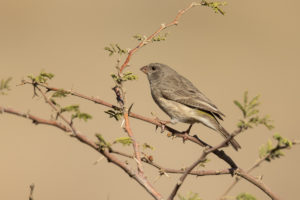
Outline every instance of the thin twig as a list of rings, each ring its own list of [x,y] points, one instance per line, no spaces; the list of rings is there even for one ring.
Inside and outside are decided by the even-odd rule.
[[[237,175],[241,177],[242,177],[258,187],[259,188],[273,200],[280,200],[280,198],[276,195],[264,184],[259,180],[253,177],[247,173],[242,170],[243,169],[238,169],[236,172]]]
[[[247,174],[250,174],[254,169],[258,167],[269,158],[271,157],[272,153],[273,153],[278,150],[290,148],[289,147],[288,145],[285,146],[277,146],[268,153],[268,154],[261,158],[257,161],[247,170],[246,171]],[[238,178],[237,176],[234,181],[233,181],[222,195],[220,198],[220,200],[225,199],[225,195],[226,197],[228,194],[233,188],[240,180],[239,176]],[[299,141],[294,140],[292,143],[294,145],[299,144]]]
[[[128,112],[125,112],[124,115],[125,125],[125,129],[132,142],[134,152],[136,160],[137,160],[137,164],[138,172],[141,176],[144,176],[144,174],[142,166],[140,153],[139,148],[139,146],[135,139],[133,134],[129,123],[129,119]]]
[[[202,5],[201,3],[197,3],[193,2],[187,8],[180,10],[174,19],[174,20],[167,24],[161,24],[161,25],[158,30],[157,30],[152,34],[148,37],[139,43],[135,48],[131,49],[128,53],[128,55],[125,61],[121,66],[120,69],[120,73],[122,73],[125,67],[127,67],[131,59],[131,58],[136,51],[141,48],[149,42],[162,31],[165,29],[178,24],[179,20],[183,14],[192,8],[196,6],[198,6]]]
[[[207,155],[226,146],[227,146],[228,142],[241,132],[241,129],[240,131],[236,131],[227,138],[222,142],[214,147],[206,148],[203,150],[202,154],[198,160],[193,163],[190,167],[186,169],[185,173],[183,174],[175,185],[169,197],[168,196],[168,200],[173,200],[179,189],[181,187],[187,176],[198,164],[202,162],[206,159]]]

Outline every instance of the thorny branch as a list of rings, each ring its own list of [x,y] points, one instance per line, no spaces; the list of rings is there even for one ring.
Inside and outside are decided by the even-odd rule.
[[[34,87],[41,93],[45,100],[47,104],[49,104],[52,109],[57,113],[58,117],[62,119],[69,127],[73,134],[72,136],[75,137],[82,142],[92,147],[106,157],[107,159],[123,169],[129,176],[134,178],[141,185],[156,199],[162,199],[162,197],[153,187],[146,179],[144,176],[140,175],[140,170],[138,174],[137,174],[127,167],[125,163],[122,162],[116,158],[106,149],[99,148],[97,144],[92,141],[88,140],[84,135],[81,135],[79,131],[74,127],[73,122],[65,118],[64,115],[59,112],[59,111],[42,90],[36,83],[32,83],[33,87]]]
[[[88,139],[77,130],[74,126],[72,120],[69,120],[62,115],[53,103],[47,98],[46,93],[38,86],[41,86],[47,89],[47,91],[57,91],[62,89],[53,88],[41,83],[23,81],[23,84],[32,84],[34,88],[34,92],[35,96],[37,89],[43,96],[45,100],[57,114],[68,126],[53,120],[47,120],[28,114],[21,113],[9,108],[0,107],[0,112],[5,112],[30,119],[33,123],[50,125],[58,128],[66,132],[72,132],[71,136],[76,138],[81,142],[88,145],[107,158],[108,161],[113,163],[122,169],[131,177],[135,180],[151,194],[156,199],[162,199],[162,196],[153,188],[144,175],[141,162],[147,163],[167,173],[181,173],[182,175],[173,190],[168,199],[172,200],[188,175],[189,174],[200,176],[206,175],[235,174],[249,181],[258,187],[273,199],[280,199],[272,193],[264,184],[239,168],[229,156],[225,152],[220,149],[226,146],[231,139],[244,130],[240,129],[232,133],[231,136],[218,145],[213,147],[201,140],[196,136],[185,135],[178,131],[168,126],[164,127],[167,131],[171,132],[173,136],[184,138],[201,146],[205,147],[200,158],[185,170],[176,170],[164,168],[153,162],[141,157],[137,143],[134,139],[129,123],[129,116],[155,125],[161,127],[162,125],[157,120],[148,118],[128,111],[124,106],[124,101],[125,95],[121,84],[114,88],[120,108],[97,98],[89,97],[73,91],[66,91],[70,94],[114,109],[122,109],[125,122],[125,129],[132,141],[133,142],[134,156],[132,156],[106,148],[101,148],[94,142]],[[161,24],[160,28],[151,35],[143,40],[133,49],[129,51],[126,59],[119,69],[118,74],[119,76],[128,65],[134,53],[149,42],[162,31],[170,26],[177,25],[179,20],[183,14],[193,7],[203,5],[207,5],[207,2],[203,1],[200,3],[192,3],[186,8],[179,11],[174,20],[167,24]],[[194,168],[207,157],[209,153],[213,153],[226,162],[231,166],[231,169],[227,169],[219,171],[208,170],[204,171],[193,171]],[[116,158],[113,154],[116,154],[136,159],[138,166],[138,173],[133,172],[127,165]],[[258,166],[262,161],[261,162],[253,166]],[[121,92],[117,91],[121,88]],[[249,172],[254,168],[248,170]]]
[[[180,19],[182,15],[192,8],[196,6],[204,5],[204,1],[203,3],[198,3],[192,2],[187,8],[180,10],[174,19],[174,20],[167,24],[161,24],[160,28],[148,37],[140,42],[135,48],[131,49],[128,53],[128,55],[125,61],[121,66],[120,69],[120,73],[124,72],[123,71],[128,65],[134,53],[145,45],[149,42],[163,30],[179,23],[179,19]]]
[[[90,140],[86,137],[76,130],[77,135],[73,136],[81,142],[91,147],[95,150],[103,155],[108,161],[113,163],[122,169],[131,177],[135,180],[143,187],[156,199],[162,199],[161,195],[155,191],[152,187],[149,186],[147,182],[135,173],[123,162],[116,158],[113,154],[124,156],[129,158],[133,158],[133,156],[120,152],[105,148],[106,149],[101,149],[96,143]],[[180,173],[184,175],[181,177],[178,185],[181,185],[188,174],[199,176],[211,175],[232,174],[233,169],[213,170],[208,170],[192,171],[199,163],[203,161],[206,156],[210,153],[215,151],[215,148],[221,148],[223,145],[226,146],[226,143],[233,138],[229,138],[225,140],[220,144],[215,147],[206,148],[199,159],[191,165],[188,169],[184,170],[179,170],[164,168],[157,164],[146,159],[141,159],[142,161],[151,165],[161,170],[166,173]],[[71,129],[62,124],[57,122],[53,123],[53,120],[48,120],[40,118],[30,114],[22,113],[10,108],[0,107],[0,111],[12,114],[32,120],[35,125],[42,124],[53,126],[58,128],[66,132],[71,132]],[[279,198],[274,195],[267,187],[258,180],[245,172],[241,168],[236,168],[234,172],[239,176],[250,182],[258,187],[273,199],[278,200]],[[176,193],[180,186],[177,186]],[[172,199],[171,194],[169,199]],[[183,179],[182,177],[185,176]]]
[[[287,146],[278,146],[276,147],[266,155],[258,160],[247,170],[246,171],[247,174],[249,174],[255,169],[258,167],[269,158],[271,157],[272,153],[277,151],[283,149],[289,148],[289,146],[285,145]],[[240,178],[238,177],[236,177],[234,181],[232,183],[226,190],[220,198],[220,200],[226,199],[227,194],[231,191],[234,186],[240,181]],[[293,145],[300,144],[300,142],[295,140],[296,141],[292,141],[292,143]]]
[[[37,85],[44,87],[49,91],[63,91],[67,92],[71,95],[91,101],[95,103],[103,105],[110,108],[117,109],[121,109],[119,107],[107,102],[95,97],[90,97],[74,91],[70,90],[63,90],[58,88],[47,86],[49,85],[41,84],[40,83]],[[190,141],[203,147],[211,147],[211,146],[203,141],[196,135],[185,135],[181,132],[166,125],[165,130],[169,132],[175,137],[183,138],[186,140]],[[218,157],[223,160],[230,165],[230,167],[234,169],[238,167],[237,166],[233,160],[222,150],[216,149],[213,153]],[[150,118],[131,112],[128,115],[133,118],[141,120],[145,122],[147,122],[156,126],[160,127],[163,125],[156,120],[151,118]],[[27,81],[23,81],[23,84],[31,84],[33,83]],[[234,132],[241,132],[242,130],[241,128]]]

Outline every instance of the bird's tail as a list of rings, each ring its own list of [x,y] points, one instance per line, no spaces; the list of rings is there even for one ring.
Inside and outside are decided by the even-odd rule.
[[[237,151],[239,151],[237,150],[241,148],[241,147],[237,141],[233,138],[228,142],[233,146],[233,148]],[[230,135],[221,125],[219,125],[219,129],[218,129],[221,134],[225,137],[226,140]]]

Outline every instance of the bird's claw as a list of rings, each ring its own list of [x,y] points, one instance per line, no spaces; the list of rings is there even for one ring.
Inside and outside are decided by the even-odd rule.
[[[156,131],[159,126],[161,128],[161,132],[162,134],[165,130],[166,124],[170,123],[170,121],[166,121],[160,120],[160,119],[156,117],[154,120],[161,125],[156,125],[156,129],[155,129]]]

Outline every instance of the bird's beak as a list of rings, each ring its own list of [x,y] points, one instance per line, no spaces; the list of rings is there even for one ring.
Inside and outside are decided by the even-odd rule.
[[[148,70],[147,65],[141,68],[139,69],[146,74],[148,73]]]

